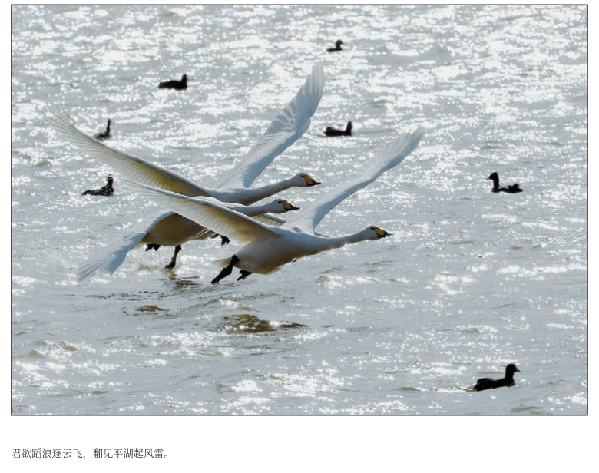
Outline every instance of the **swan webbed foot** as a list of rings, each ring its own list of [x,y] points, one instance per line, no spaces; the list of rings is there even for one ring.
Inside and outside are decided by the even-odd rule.
[[[252,273],[246,270],[240,270],[240,275],[238,279],[236,280],[239,281],[245,279],[250,275],[252,274]]]
[[[147,244],[145,252],[146,251],[153,249],[156,251],[162,246],[159,244]]]
[[[218,284],[220,280],[230,275],[233,269],[234,265],[238,262],[239,262],[239,258],[235,255],[234,254],[231,258],[229,265],[222,269],[218,276],[214,278],[211,282],[211,284]]]
[[[171,270],[174,269],[175,266],[177,261],[177,257],[178,253],[182,250],[181,245],[177,245],[175,248],[173,256],[169,264],[165,266],[165,269]]]

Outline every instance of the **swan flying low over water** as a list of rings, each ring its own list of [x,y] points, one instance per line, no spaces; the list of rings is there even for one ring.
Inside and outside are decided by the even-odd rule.
[[[252,273],[270,273],[299,258],[338,248],[347,244],[370,240],[377,240],[392,235],[379,227],[371,226],[355,234],[339,237],[328,237],[315,233],[315,229],[328,212],[349,196],[373,182],[380,176],[402,162],[418,145],[424,134],[424,130],[420,128],[412,134],[398,138],[379,150],[372,161],[371,168],[319,198],[307,209],[279,228],[265,224],[219,204],[198,198],[191,198],[161,189],[140,185],[133,185],[139,192],[161,204],[174,209],[186,217],[198,222],[215,232],[228,235],[232,239],[246,244],[230,258],[220,261],[225,267],[211,283],[217,283],[232,272],[233,266],[241,269],[241,275],[237,280],[244,279]]]
[[[80,267],[78,273],[78,278],[80,282],[90,277],[97,271],[102,271],[112,274],[120,267],[129,252],[138,246],[146,244],[149,249],[156,246],[175,246],[174,254],[166,269],[173,269],[176,264],[177,256],[181,249],[181,244],[191,240],[203,240],[215,235],[211,231],[191,220],[177,213],[170,211],[162,214],[149,223],[143,224],[110,243]],[[251,206],[242,206],[230,207],[235,211],[251,217],[257,218],[274,225],[281,225],[278,221],[262,214],[269,213],[285,213],[292,210],[300,210],[285,200],[278,199],[266,204]]]

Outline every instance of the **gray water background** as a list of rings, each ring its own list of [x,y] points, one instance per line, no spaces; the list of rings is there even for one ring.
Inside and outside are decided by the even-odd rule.
[[[587,11],[585,6],[37,6],[12,7],[12,369],[14,414],[425,414],[587,414]],[[324,95],[308,133],[269,166],[255,184],[267,184],[304,170],[325,184],[309,189],[292,189],[279,195],[301,207],[368,165],[371,153],[400,134],[425,126],[428,134],[407,161],[335,208],[318,227],[323,234],[347,235],[374,223],[395,234],[394,238],[356,244],[296,262],[271,275],[253,275],[240,283],[231,278],[214,287],[208,284],[219,270],[211,261],[232,255],[237,245],[220,248],[215,240],[185,244],[174,275],[162,271],[173,249],[133,250],[116,274],[77,284],[76,270],[100,245],[163,210],[130,191],[116,172],[114,198],[82,198],[81,191],[102,186],[111,168],[82,154],[47,126],[48,105],[60,103],[79,128],[90,134],[100,132],[111,117],[115,136],[109,145],[143,157],[208,186],[243,157],[281,108],[292,98],[316,62],[323,62],[327,78]],[[479,377],[500,376],[509,361],[520,367],[515,388],[474,393],[466,391]],[[523,194],[492,194],[487,176],[495,170],[506,184],[520,182]],[[353,138],[324,138],[325,126],[343,126],[348,119],[354,122]],[[188,91],[157,90],[158,81],[178,78],[188,73]],[[338,37],[345,41],[343,53],[325,53]]]

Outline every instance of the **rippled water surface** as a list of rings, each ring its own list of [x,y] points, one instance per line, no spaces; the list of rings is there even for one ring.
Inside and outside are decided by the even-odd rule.
[[[13,413],[19,414],[587,414],[587,11],[585,6],[273,6],[12,6],[12,293]],[[305,170],[324,183],[321,187],[290,190],[280,195],[301,207],[368,165],[372,152],[395,137],[423,125],[428,132],[416,151],[402,164],[338,206],[318,227],[325,235],[347,235],[374,223],[395,234],[393,238],[356,244],[296,262],[271,275],[254,275],[238,283],[232,277],[213,287],[209,282],[219,271],[212,261],[232,255],[237,246],[220,247],[215,239],[185,244],[175,273],[163,271],[173,248],[149,252],[136,248],[113,276],[101,275],[78,285],[75,270],[95,251],[134,224],[163,210],[137,196],[107,164],[87,157],[47,125],[48,105],[60,103],[76,125],[89,134],[100,132],[111,117],[115,136],[106,144],[143,157],[208,186],[243,157],[277,113],[292,98],[316,62],[323,62],[327,76],[324,95],[307,134],[273,162],[255,183],[262,186]],[[475,393],[466,391],[479,377],[500,376],[509,361],[520,367],[515,388]],[[508,183],[520,182],[523,194],[492,194],[487,176],[494,170]],[[112,198],[80,197],[82,190],[100,187],[113,171],[116,193]],[[188,91],[157,90],[158,81],[178,78],[188,73]],[[325,126],[341,126],[353,120],[354,137],[325,138]],[[344,40],[344,52],[325,53],[338,37]]]

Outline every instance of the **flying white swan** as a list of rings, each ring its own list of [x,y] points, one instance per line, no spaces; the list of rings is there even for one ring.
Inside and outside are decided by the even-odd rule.
[[[186,217],[195,221],[201,221],[205,227],[246,244],[230,258],[221,261],[225,267],[217,277],[212,280],[213,285],[232,273],[233,266],[241,269],[241,275],[237,280],[244,279],[252,273],[272,273],[288,263],[302,257],[312,255],[348,244],[369,240],[376,240],[392,235],[379,227],[371,226],[355,234],[339,237],[326,237],[315,233],[315,229],[328,212],[349,196],[373,182],[385,172],[398,165],[417,147],[425,132],[421,127],[412,134],[398,138],[379,150],[372,161],[372,166],[359,175],[321,197],[295,219],[288,222],[280,228],[264,224],[239,212],[200,198],[191,198],[161,189],[140,185],[134,186],[138,191],[161,204],[174,209]]]
[[[178,254],[182,244],[190,240],[202,240],[215,235],[212,231],[177,213],[170,211],[162,214],[152,221],[132,230],[110,243],[78,269],[78,281],[83,281],[99,270],[111,274],[115,272],[124,261],[129,251],[140,245],[147,244],[147,250],[161,246],[175,246],[175,251],[170,263],[166,268],[171,269],[175,267]],[[285,213],[292,210],[300,210],[285,200],[278,199],[266,204],[251,206],[241,206],[229,207],[233,210],[248,216],[257,218],[275,225],[280,223],[273,217],[263,215],[267,213]]]
[[[192,182],[173,172],[150,163],[141,158],[117,151],[78,130],[63,114],[53,110],[49,121],[63,136],[86,152],[89,156],[103,160],[123,173],[128,180],[151,186],[158,187],[187,196],[213,197],[222,202],[248,205],[292,187],[308,187],[319,184],[309,174],[301,173],[289,179],[274,184],[253,188],[249,188],[255,180],[273,160],[307,131],[312,117],[322,97],[325,77],[322,64],[316,64],[312,71],[294,98],[272,122],[265,133],[244,158],[228,174],[217,189],[209,189]]]
[[[208,189],[200,186],[171,171],[150,163],[141,158],[117,151],[78,130],[64,115],[53,110],[50,122],[62,135],[81,148],[92,157],[104,160],[122,172],[131,180],[149,185],[156,186],[185,195],[194,196],[212,197],[224,202],[249,205],[291,187],[309,187],[320,184],[308,174],[301,173],[291,178],[271,185],[250,189],[253,182],[275,158],[304,134],[309,127],[311,118],[315,112],[323,93],[325,79],[323,65],[315,65],[311,73],[292,101],[278,115],[246,157],[225,176],[219,189]],[[164,233],[154,232],[156,236],[148,247],[156,249],[161,246],[175,246],[173,258],[166,269],[172,269],[181,244],[189,240],[188,235],[189,229],[184,220],[173,216],[168,219],[171,229],[169,237],[163,241],[159,236]],[[283,221],[272,216],[271,223],[275,224]],[[152,234],[151,227],[140,230]],[[155,223],[165,223],[160,217]],[[229,241],[224,237],[223,241]]]

